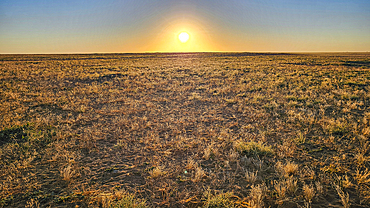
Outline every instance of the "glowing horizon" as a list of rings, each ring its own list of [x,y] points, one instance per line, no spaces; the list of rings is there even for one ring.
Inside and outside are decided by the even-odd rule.
[[[170,52],[273,52],[363,52],[370,51],[370,1],[356,0],[349,2],[342,0],[331,0],[315,1],[303,0],[298,2],[291,0],[262,0],[252,1],[232,0],[227,2],[219,0],[212,1],[180,0],[171,0],[154,1],[144,0],[138,1],[130,0],[120,1],[108,0],[103,2],[97,0],[55,1],[16,0],[0,2],[0,53],[103,53]],[[179,40],[178,35],[185,31],[190,35],[190,39],[184,43]]]

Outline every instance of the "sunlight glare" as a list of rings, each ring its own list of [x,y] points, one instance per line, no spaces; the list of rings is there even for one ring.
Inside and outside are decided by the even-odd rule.
[[[189,35],[188,33],[184,32],[183,32],[179,34],[178,37],[181,42],[184,43],[188,41],[190,36]]]

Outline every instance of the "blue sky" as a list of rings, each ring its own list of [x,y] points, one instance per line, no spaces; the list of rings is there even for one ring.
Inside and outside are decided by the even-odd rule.
[[[302,0],[298,1],[288,0],[231,0],[227,1],[213,0],[123,0],[119,1],[107,0],[103,1],[91,0],[53,0],[0,0],[0,53],[84,53],[107,52],[144,52],[167,51],[319,51],[370,51],[370,1],[360,0],[347,1],[339,0]],[[175,41],[176,37],[180,30],[188,32],[191,37],[188,43],[182,45]]]

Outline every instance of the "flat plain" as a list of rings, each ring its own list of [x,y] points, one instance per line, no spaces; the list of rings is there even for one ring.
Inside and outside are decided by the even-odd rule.
[[[148,53],[144,54],[80,54],[58,55],[0,55],[0,207],[370,207],[370,53],[278,54],[268,53]]]

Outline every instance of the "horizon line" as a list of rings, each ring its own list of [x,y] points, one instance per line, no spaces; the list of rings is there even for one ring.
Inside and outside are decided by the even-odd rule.
[[[202,53],[280,53],[282,54],[287,53],[285,54],[292,53],[302,54],[309,53],[370,53],[370,51],[188,51],[184,52],[178,51],[171,51],[173,52],[167,51],[146,51],[142,52],[68,52],[36,53],[0,53],[0,55],[79,55],[90,54],[88,55],[97,54],[168,54],[170,53],[177,54]]]

